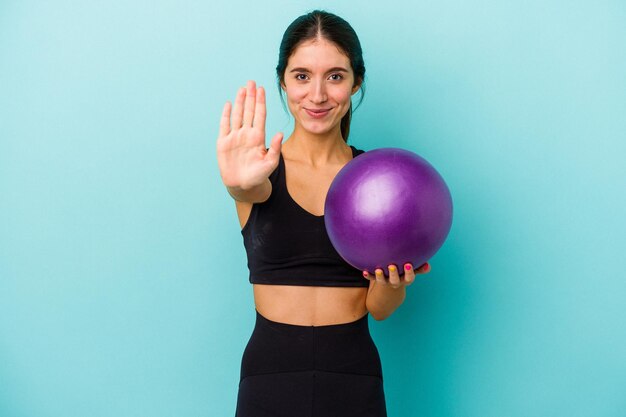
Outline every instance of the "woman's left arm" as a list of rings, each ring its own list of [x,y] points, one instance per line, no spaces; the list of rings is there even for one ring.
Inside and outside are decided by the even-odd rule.
[[[368,292],[366,299],[366,308],[375,320],[379,321],[387,318],[403,303],[406,296],[406,286],[410,285],[414,280],[416,274],[424,274],[430,271],[430,265],[427,263],[414,270],[411,264],[404,265],[405,269],[404,275],[400,276],[396,266],[390,264],[388,268],[389,276],[386,277],[382,269],[377,269],[374,276],[366,271],[363,272],[364,277],[370,281]]]

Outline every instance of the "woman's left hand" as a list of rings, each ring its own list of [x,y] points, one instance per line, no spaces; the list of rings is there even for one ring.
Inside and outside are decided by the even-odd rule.
[[[363,277],[371,281],[375,281],[379,285],[388,285],[394,288],[399,288],[403,286],[407,286],[413,283],[416,275],[425,274],[431,271],[430,265],[427,262],[415,270],[410,263],[404,264],[405,271],[402,277],[400,275],[396,265],[394,264],[388,266],[388,277],[381,268],[377,268],[374,274],[372,274],[367,271],[363,271]]]

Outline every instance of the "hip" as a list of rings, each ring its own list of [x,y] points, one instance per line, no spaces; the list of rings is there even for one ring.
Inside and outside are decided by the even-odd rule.
[[[241,368],[241,380],[249,376],[257,375],[309,371],[316,371],[379,377],[382,381],[382,368],[379,353],[370,333],[367,313],[356,320],[346,323],[316,326],[296,325],[273,321],[256,311],[256,320],[254,329],[244,351]]]

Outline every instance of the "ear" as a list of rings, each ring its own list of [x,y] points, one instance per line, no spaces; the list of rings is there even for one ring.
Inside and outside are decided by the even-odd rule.
[[[354,81],[356,82],[355,83],[354,86],[353,86],[351,91],[351,95],[354,95],[360,89],[362,82],[361,78]]]

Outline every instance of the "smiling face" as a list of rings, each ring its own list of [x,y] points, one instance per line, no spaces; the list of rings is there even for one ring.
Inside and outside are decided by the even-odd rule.
[[[349,58],[333,43],[320,38],[304,42],[298,46],[290,57],[284,75],[284,83],[281,85],[287,96],[288,106],[295,119],[295,130],[302,129],[308,132],[318,135],[339,132],[341,119],[349,111],[351,95],[358,91],[359,85],[355,85],[354,75]]]

